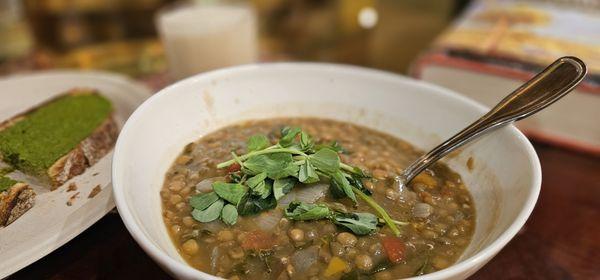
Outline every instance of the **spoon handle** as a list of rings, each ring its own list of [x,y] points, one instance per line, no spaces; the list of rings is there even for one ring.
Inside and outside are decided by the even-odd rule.
[[[488,132],[529,116],[547,107],[570,92],[584,77],[587,71],[584,63],[576,57],[561,57],[498,103],[498,104],[482,117],[435,148],[415,161],[402,172],[397,178],[401,185],[405,185],[421,172],[438,160],[459,147]]]

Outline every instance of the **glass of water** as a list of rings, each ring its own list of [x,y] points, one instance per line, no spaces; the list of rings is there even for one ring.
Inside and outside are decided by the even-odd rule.
[[[251,63],[257,61],[258,56],[256,15],[251,5],[245,2],[235,1],[199,1],[184,3],[161,10],[156,17],[157,28],[166,52],[170,75],[177,80],[199,73],[228,66]]]

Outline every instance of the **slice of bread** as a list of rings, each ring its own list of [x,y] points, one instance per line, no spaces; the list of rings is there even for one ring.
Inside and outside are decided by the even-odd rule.
[[[89,167],[95,164],[112,149],[118,134],[118,127],[112,116],[112,106],[109,100],[103,97],[94,90],[86,89],[75,89],[0,123],[0,158],[13,167],[49,183],[51,189],[55,189],[73,177],[81,174]]]
[[[3,176],[0,180],[0,227],[6,226],[10,224],[30,209],[32,208],[35,202],[35,192],[25,183],[14,181]]]

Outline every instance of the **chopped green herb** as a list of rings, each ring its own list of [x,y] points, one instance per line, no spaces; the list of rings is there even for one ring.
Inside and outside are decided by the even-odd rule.
[[[331,213],[327,205],[321,204],[308,204],[300,202],[295,201],[291,202],[285,210],[285,216],[293,220],[316,220],[325,218],[329,217]]]
[[[349,197],[356,205],[358,196],[373,208],[390,228],[394,234],[398,236],[400,232],[395,223],[383,208],[378,205],[373,199],[369,197],[371,193],[363,186],[362,179],[369,177],[362,169],[341,162],[338,152],[345,152],[338,142],[332,142],[327,145],[315,145],[314,141],[309,134],[296,127],[283,127],[281,131],[281,136],[277,144],[269,146],[270,141],[263,135],[254,135],[248,141],[248,153],[241,155],[232,154],[233,159],[217,164],[217,168],[226,168],[235,163],[241,165],[241,170],[232,172],[227,176],[234,184],[221,182],[212,186],[216,193],[222,198],[236,206],[239,215],[244,216],[275,208],[278,200],[291,191],[297,182],[308,184],[319,182],[324,178],[329,179],[331,193],[337,198]],[[377,225],[378,219],[368,215],[348,216],[338,216],[337,224],[361,232],[373,232],[373,219]],[[292,211],[289,215],[305,218],[306,217]],[[317,210],[298,208],[299,211]],[[329,216],[335,223],[334,216]]]
[[[12,173],[12,172],[16,170],[15,169],[14,167],[3,167],[5,168],[0,168],[0,177],[4,176],[4,175]]]
[[[192,207],[199,210],[203,210],[207,208],[219,199],[219,196],[214,192],[210,192],[208,193],[195,195],[191,197],[189,202]]]
[[[246,188],[242,185],[238,183],[234,183],[214,182],[212,185],[213,189],[218,196],[227,201],[235,205],[238,205],[242,198],[247,192]]]
[[[272,179],[278,179],[290,176],[296,175],[298,171],[298,166],[294,165],[293,162],[292,155],[289,153],[279,152],[281,153],[276,153],[260,155],[255,156],[251,157],[244,163],[244,167],[252,172],[250,175],[255,175],[266,171],[267,176]]]
[[[4,177],[0,177],[0,192],[7,190],[15,184],[18,182],[14,180],[3,176]]]
[[[357,200],[355,195],[352,189],[352,187],[347,179],[341,171],[338,171],[332,174],[331,173],[332,184],[335,184],[337,189],[341,189],[343,193],[353,201],[357,204]]]
[[[302,150],[303,151],[307,152],[312,150],[314,146],[314,143],[311,136],[307,133],[303,131],[300,134],[300,146]]]
[[[328,219],[337,225],[344,227],[359,235],[365,235],[370,234],[377,230],[378,222],[378,217],[370,213],[346,213],[333,210],[326,204],[311,204],[294,201],[287,206],[284,211],[286,217],[293,220],[303,220],[301,221],[311,220]]]
[[[291,177],[286,177],[288,178],[285,178],[274,180],[273,187],[273,193],[276,200],[277,200],[281,199],[284,195],[290,192],[295,185],[296,185],[297,181],[295,178]]]
[[[264,172],[261,173],[256,175],[250,178],[246,181],[246,183],[250,189],[251,189],[253,194],[257,195],[264,199],[264,198],[268,197],[271,193],[272,186],[270,182],[265,180],[267,178],[267,174]]]
[[[200,222],[206,223],[209,222],[213,221],[219,218],[221,214],[221,212],[224,206],[224,202],[221,198],[212,204],[207,208],[203,210],[195,209],[191,213],[193,218]]]
[[[318,169],[326,173],[330,174],[339,171],[340,165],[340,158],[336,152],[328,148],[323,148],[318,151],[314,154],[309,157],[312,164]]]
[[[112,106],[109,100],[100,95],[88,90],[80,90],[75,94],[68,94],[61,96],[26,114],[26,116],[0,132],[0,152],[3,161],[20,170],[35,175],[45,175],[48,168],[52,166],[55,162],[75,148],[80,142],[91,134],[101,124],[109,117],[112,111]]]
[[[282,135],[278,143],[282,147],[287,147],[291,146],[294,142],[294,140],[296,137],[301,131],[302,130],[298,127],[284,127],[281,131],[281,135]]]
[[[242,216],[246,216],[255,214],[271,209],[275,208],[277,206],[277,202],[274,196],[270,196],[264,199],[259,196],[251,195],[246,195],[238,205],[238,213]]]
[[[221,219],[225,224],[229,225],[233,225],[237,222],[238,214],[236,207],[230,204],[226,204],[223,208],[221,212]]]
[[[249,152],[254,151],[261,150],[266,148],[271,144],[266,136],[261,134],[257,134],[252,136],[248,139],[247,148]]]
[[[321,180],[320,179],[317,173],[310,160],[305,160],[304,162],[299,168],[298,180],[303,183],[307,184],[319,182]]]
[[[370,213],[337,213],[332,217],[332,221],[336,224],[347,228],[359,235],[366,235],[374,232],[377,228],[378,222],[378,218],[374,215]]]

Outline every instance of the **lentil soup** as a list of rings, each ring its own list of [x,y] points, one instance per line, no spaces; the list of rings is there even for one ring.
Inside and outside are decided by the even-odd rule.
[[[470,195],[459,176],[445,165],[438,163],[418,176],[403,190],[398,190],[393,177],[422,153],[408,143],[378,131],[344,122],[309,118],[289,118],[252,121],[225,127],[187,145],[167,173],[161,194],[164,220],[175,246],[186,261],[196,269],[228,279],[394,279],[430,273],[447,267],[456,261],[469,243],[475,226],[475,209]],[[284,140],[293,143],[280,151],[292,150],[291,158],[297,166],[289,177],[281,179],[284,175],[254,172],[250,150],[254,150],[254,154],[267,153],[267,145],[284,145]],[[346,180],[337,178],[318,158],[324,149],[338,153],[328,157],[338,160]],[[233,194],[235,186],[246,193],[236,199],[217,188],[228,187]],[[349,181],[354,193],[336,194],[333,190]],[[248,195],[262,197],[249,206]],[[286,180],[294,183],[287,188],[280,184]],[[294,148],[315,153],[310,155],[295,151]],[[248,209],[257,210],[255,214],[247,214]],[[264,135],[262,143],[257,135]],[[381,212],[372,205],[381,206]]]

